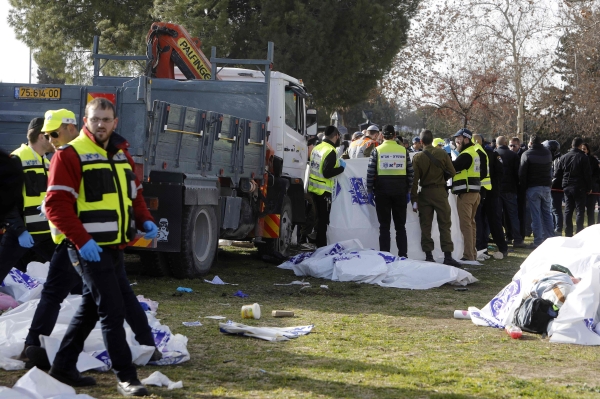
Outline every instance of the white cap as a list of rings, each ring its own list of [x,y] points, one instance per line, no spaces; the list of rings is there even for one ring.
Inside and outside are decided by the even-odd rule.
[[[379,131],[379,127],[376,125],[372,125],[367,128],[367,131]]]

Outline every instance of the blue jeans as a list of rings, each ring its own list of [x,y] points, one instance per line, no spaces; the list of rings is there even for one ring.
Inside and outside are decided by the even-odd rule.
[[[502,209],[506,216],[510,222],[512,236],[514,244],[519,244],[523,242],[523,238],[520,233],[520,224],[518,216],[518,211],[517,194],[514,192],[507,192],[503,193],[500,193],[499,197],[502,205]]]
[[[552,204],[552,208],[554,224],[555,231],[562,234],[563,226],[563,212],[562,208],[563,196],[562,192],[551,191]]]
[[[532,226],[534,237],[534,245],[541,245],[545,239],[555,236],[554,231],[551,207],[551,202],[550,187],[542,186],[535,186],[527,189],[526,193],[527,203],[531,214],[532,222]]]

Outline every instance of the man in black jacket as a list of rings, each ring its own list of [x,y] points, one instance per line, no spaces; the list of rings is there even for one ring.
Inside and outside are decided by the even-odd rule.
[[[520,190],[525,192],[526,199],[531,215],[534,238],[534,242],[528,248],[535,249],[547,238],[554,236],[554,232],[551,209],[551,195],[550,197],[552,156],[549,150],[542,145],[540,138],[533,133],[530,138],[530,149],[524,152],[522,156],[519,171]]]
[[[499,196],[502,211],[507,222],[507,230],[506,234],[508,239],[512,239],[513,243],[513,248],[524,248],[523,238],[520,233],[520,224],[518,214],[518,201],[517,203],[518,180],[520,161],[519,156],[507,146],[507,139],[503,136],[499,136],[496,140],[497,149],[494,151],[501,156],[504,171],[501,182],[501,187]]]
[[[570,151],[561,157],[558,163],[558,167],[554,172],[554,178],[561,180],[565,198],[565,236],[570,238],[573,234],[573,225],[572,218],[575,207],[577,210],[576,219],[577,229],[577,233],[583,230],[586,196],[587,194],[591,193],[592,187],[591,167],[588,159],[581,149],[584,140],[578,137],[572,141],[572,147]]]

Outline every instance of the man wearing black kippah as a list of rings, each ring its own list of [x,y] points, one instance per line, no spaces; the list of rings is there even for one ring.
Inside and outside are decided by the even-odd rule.
[[[6,217],[7,229],[0,243],[0,282],[2,282],[11,269],[16,266],[25,254],[32,248],[44,261],[50,261],[55,247],[50,236],[50,231],[47,220],[40,216],[40,212],[37,208],[42,204],[46,191],[49,162],[44,154],[54,152],[54,148],[44,136],[41,131],[44,122],[44,118],[34,118],[29,124],[27,134],[27,144],[23,144],[10,155],[23,172],[24,180],[22,187],[22,194],[17,197],[17,205],[13,207]]]

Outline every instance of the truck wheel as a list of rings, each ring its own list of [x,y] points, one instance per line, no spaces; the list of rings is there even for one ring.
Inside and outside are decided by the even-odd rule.
[[[142,265],[141,273],[148,276],[153,277],[157,277],[170,276],[171,274],[169,263],[168,255],[167,253],[150,251],[144,251],[142,252],[138,252],[140,257],[140,261]]]
[[[218,245],[218,226],[216,214],[214,206],[200,205],[193,206],[185,206],[183,212],[182,219],[183,223],[182,230],[182,248],[180,253],[174,253],[171,258],[170,269],[174,277],[179,278],[193,278],[208,273],[214,260]]]
[[[260,244],[257,246],[258,250],[261,255],[271,255],[274,253],[278,253],[285,256],[289,255],[289,250],[291,246],[292,235],[293,231],[291,200],[285,195],[280,215],[280,237],[275,239],[267,239],[263,238],[264,244]]]

